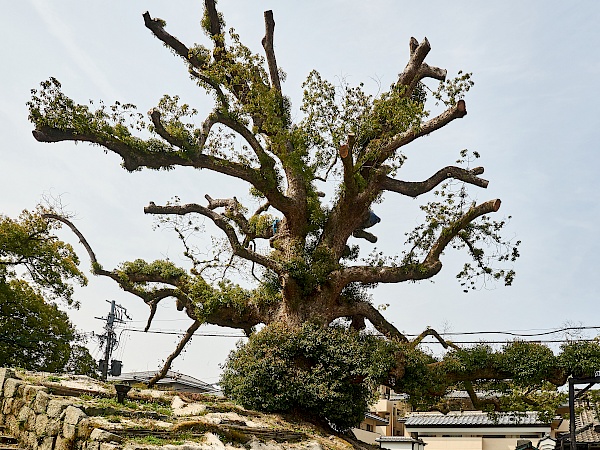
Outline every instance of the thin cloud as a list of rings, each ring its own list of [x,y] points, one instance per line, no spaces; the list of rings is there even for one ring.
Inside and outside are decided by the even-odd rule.
[[[31,4],[40,17],[47,26],[50,33],[56,37],[65,48],[81,71],[98,87],[106,98],[111,98],[115,99],[122,98],[118,92],[102,74],[92,58],[90,58],[84,50],[78,46],[68,26],[52,9],[45,0],[30,0]]]

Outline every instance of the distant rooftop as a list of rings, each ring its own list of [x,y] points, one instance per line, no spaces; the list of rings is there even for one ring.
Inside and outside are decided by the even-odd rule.
[[[157,386],[171,386],[181,391],[189,391],[221,394],[220,389],[216,386],[205,382],[191,376],[174,371],[168,371],[165,377],[157,382]],[[145,383],[155,376],[158,371],[139,371],[135,372],[122,373],[119,377],[110,377],[110,381],[117,381],[130,383],[141,382]]]
[[[452,412],[446,415],[440,414],[415,414],[411,415],[407,418],[405,423],[407,427],[441,427],[454,426],[458,427],[505,426],[548,426],[548,424],[543,422],[538,419],[538,414],[534,412],[520,413],[501,413],[491,417],[486,413],[456,413]]]

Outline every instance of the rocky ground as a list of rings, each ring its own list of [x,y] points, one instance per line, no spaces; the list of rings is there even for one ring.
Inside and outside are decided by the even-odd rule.
[[[366,444],[359,443],[347,436],[335,434],[306,422],[274,414],[264,414],[246,410],[221,397],[210,395],[146,389],[143,385],[133,386],[122,404],[117,401],[114,385],[86,377],[17,371],[15,376],[30,386],[41,386],[51,397],[81,410],[86,419],[82,419],[89,434],[88,440],[99,445],[86,445],[81,448],[96,448],[100,450],[135,450],[161,448],[171,450],[197,450],[245,448],[256,450],[303,449],[309,450],[369,448]]]

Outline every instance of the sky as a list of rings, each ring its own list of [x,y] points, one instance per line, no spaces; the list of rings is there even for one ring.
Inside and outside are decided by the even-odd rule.
[[[221,0],[219,6],[229,27],[234,27],[245,44],[262,53],[263,10],[274,10],[276,59],[288,76],[283,88],[298,112],[302,81],[313,68],[332,82],[363,83],[373,93],[388,87],[407,64],[409,37],[428,38],[432,48],[426,62],[447,69],[451,77],[461,70],[473,73],[475,85],[466,98],[468,116],[406,147],[407,161],[398,175],[405,180],[420,181],[455,161],[461,148],[479,151],[489,189],[472,188],[469,193],[481,202],[499,197],[503,203],[497,217],[512,216],[504,236],[522,241],[520,258],[514,267],[518,275],[512,287],[488,284],[465,295],[455,277],[467,255],[446,251],[442,273],[431,282],[381,286],[372,291],[374,304],[389,305],[384,315],[404,332],[415,335],[428,326],[444,331],[547,330],[569,325],[600,327],[597,272],[600,247],[596,229],[600,218],[598,163],[600,91],[594,84],[600,76],[600,3],[595,1],[441,1],[411,2],[392,0],[309,0],[301,2],[262,0]],[[106,269],[135,258],[181,260],[182,249],[174,234],[153,229],[153,219],[142,212],[150,200],[159,205],[178,195],[184,203],[203,202],[205,193],[217,198],[245,195],[248,186],[208,172],[182,168],[167,172],[142,171],[130,174],[120,167],[120,158],[97,147],[71,143],[41,144],[33,139],[26,106],[32,88],[52,76],[61,81],[65,94],[85,104],[89,99],[135,103],[141,113],[153,108],[163,94],[177,95],[202,113],[210,110],[213,102],[189,80],[184,64],[160,44],[143,25],[142,12],[167,20],[167,30],[188,45],[208,42],[200,28],[201,0],[83,2],[79,0],[26,0],[11,3],[0,31],[2,69],[0,73],[0,213],[13,217],[48,197],[60,198]],[[139,299],[121,291],[112,280],[91,276],[87,287],[75,291],[82,308],[68,311],[74,324],[82,331],[100,333],[112,299],[127,309],[132,321],[121,329],[121,343],[114,356],[123,361],[125,371],[157,369],[179,340],[176,335],[122,331],[143,328],[149,310]],[[403,234],[420,222],[419,204],[430,199],[408,200],[389,192],[374,210],[383,220],[372,231],[380,237],[376,247],[392,255],[400,252]],[[220,366],[239,338],[197,335],[172,368],[212,383],[218,381]],[[171,303],[162,305],[152,330],[184,331],[191,324]],[[90,262],[74,236],[65,231],[59,236],[73,244],[88,275]],[[238,331],[204,326],[201,333],[239,335]],[[99,359],[97,342],[90,340],[90,348]],[[373,247],[361,241],[361,248],[368,253]]]

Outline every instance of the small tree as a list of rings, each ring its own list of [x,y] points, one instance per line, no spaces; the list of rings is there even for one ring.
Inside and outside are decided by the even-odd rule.
[[[73,292],[72,281],[84,285],[87,280],[77,267],[79,261],[71,246],[57,239],[53,232],[57,222],[50,223],[43,216],[44,212],[40,209],[34,213],[24,211],[17,221],[0,215],[0,365],[53,372],[70,372],[90,375],[94,373],[93,367],[88,367],[93,358],[81,343],[83,339],[76,331],[65,312],[61,311],[55,302],[60,301],[72,307],[78,307],[72,296]]]
[[[160,302],[172,296],[193,323],[152,384],[162,377],[197,329],[206,323],[244,330],[250,337],[249,344],[231,355],[223,378],[229,394],[255,407],[273,410],[300,410],[345,426],[319,405],[325,388],[340,393],[339,402],[358,383],[384,382],[411,395],[412,402],[423,407],[450,408],[439,401],[450,388],[466,388],[476,406],[523,407],[523,403],[476,398],[477,387],[493,381],[495,390],[523,394],[525,382],[528,402],[535,403],[534,392],[549,382],[560,385],[576,370],[562,359],[552,358],[545,347],[516,342],[498,353],[484,346],[469,350],[457,348],[429,329],[411,342],[372,305],[365,290],[380,283],[402,283],[432,278],[442,270],[442,254],[451,248],[463,250],[470,259],[458,275],[465,289],[475,286],[476,278],[489,278],[511,285],[514,273],[510,265],[518,256],[517,245],[503,240],[500,234],[505,222],[490,219],[501,208],[499,198],[477,204],[468,197],[467,186],[487,188],[483,167],[468,168],[469,154],[463,153],[457,166],[444,167],[423,182],[399,179],[408,144],[468,114],[463,96],[473,84],[468,73],[447,81],[445,70],[424,63],[431,44],[411,38],[409,63],[388,90],[374,98],[358,86],[334,86],[313,70],[304,84],[301,121],[293,122],[290,101],[282,92],[283,73],[277,65],[273,44],[275,22],[270,11],[265,12],[264,58],[248,50],[233,31],[227,36],[214,0],[205,0],[203,27],[213,47],[187,46],[165,30],[166,23],[146,13],[142,16],[147,29],[184,62],[197,86],[214,94],[215,108],[200,122],[194,109],[167,95],[149,112],[150,124],[127,103],[93,110],[66,97],[56,79],[45,81],[29,103],[34,138],[41,142],[78,141],[98,145],[121,156],[125,170],[164,169],[186,166],[209,170],[247,182],[252,195],[262,202],[253,213],[237,198],[214,198],[205,194],[206,204],[173,202],[165,205],[149,204],[143,211],[160,217],[159,225],[170,225],[182,240],[192,270],[176,267],[171,261],[130,261],[111,271],[102,267],[76,227],[66,221],[84,242],[92,260],[94,273],[114,279],[123,289],[141,298],[150,308],[149,327]],[[434,198],[420,207],[426,213],[423,223],[407,233],[406,245],[394,257],[381,254],[362,255],[355,239],[378,240],[368,229],[380,220],[371,210],[386,192],[416,198],[430,193]],[[225,234],[230,254],[219,253],[202,262],[188,238],[197,228],[194,217],[207,217]],[[343,341],[340,346],[356,353],[357,365],[344,365],[347,357],[325,344],[312,355],[301,352],[307,331]],[[296,397],[266,398],[262,387],[305,378]],[[433,334],[450,352],[440,361],[418,349],[423,337]],[[257,280],[254,288],[244,288],[225,279],[223,266],[243,269]],[[523,376],[522,367],[541,357],[544,375]],[[370,351],[382,355],[382,370],[373,372],[368,365]],[[365,324],[369,322],[382,338],[374,341],[364,336]],[[440,81],[436,91],[427,90],[422,82],[428,78]],[[431,98],[446,109],[434,115],[428,108]],[[329,201],[317,183],[326,183],[335,194]],[[598,343],[592,343],[588,356],[598,362]],[[369,395],[364,393],[356,400],[363,410]],[[241,137],[246,145],[238,149],[231,136]],[[394,347],[392,365],[386,350],[391,343]],[[339,366],[350,372],[340,381]],[[332,386],[335,381],[346,384],[336,391]],[[253,332],[257,325],[266,325],[260,333]],[[529,359],[508,358],[517,354]]]

